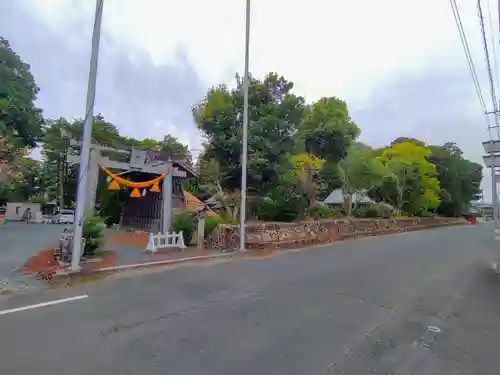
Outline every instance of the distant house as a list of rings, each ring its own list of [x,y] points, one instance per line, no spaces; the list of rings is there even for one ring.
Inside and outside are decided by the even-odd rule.
[[[34,217],[37,212],[41,212],[41,207],[40,203],[26,202],[8,202],[6,206],[5,218],[10,221],[21,221],[26,220],[27,215],[29,210]]]
[[[328,197],[320,203],[337,207],[340,207],[344,205],[344,195],[342,189],[337,189],[332,191]],[[375,204],[376,202],[371,199],[364,194],[360,194],[354,193],[352,196],[352,203],[356,203],[360,205],[364,205]]]

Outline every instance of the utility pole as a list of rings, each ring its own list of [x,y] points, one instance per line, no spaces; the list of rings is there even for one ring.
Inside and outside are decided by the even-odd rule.
[[[483,157],[486,167],[491,168],[491,175],[492,183],[491,187],[492,191],[492,204],[493,226],[493,235],[495,244],[500,243],[500,234],[498,201],[496,168],[500,166],[500,140],[496,140],[490,139],[490,141],[486,141],[482,143],[484,151],[488,154]],[[498,253],[495,265],[496,271],[500,274],[500,253]]]
[[[250,22],[251,0],[246,0],[246,21],[245,44],[245,53],[244,74],[243,89],[244,99],[243,116],[242,149],[242,155],[241,166],[242,170],[241,185],[240,223],[240,251],[245,251],[245,228],[246,212],[247,190],[247,170],[248,148],[248,125],[249,117],[248,113],[249,99],[249,50],[250,28]]]
[[[77,188],[77,197],[75,217],[72,254],[71,271],[78,272],[81,268],[79,264],[82,251],[82,243],[83,225],[85,217],[85,207],[87,199],[86,194],[90,151],[94,104],[98,62],[98,58],[103,5],[103,0],[96,0],[96,7],[92,41],[90,64],[87,94],[86,101],[86,108],[82,136],[82,141],[80,154],[79,173]]]
[[[59,170],[59,205],[60,209],[64,208],[64,182],[65,178],[64,177],[64,172],[65,164],[64,157],[66,156],[64,153],[60,155],[60,160],[58,164]]]

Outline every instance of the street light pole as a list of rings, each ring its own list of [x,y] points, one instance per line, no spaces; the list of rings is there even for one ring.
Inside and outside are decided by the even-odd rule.
[[[248,126],[249,116],[248,112],[249,90],[249,50],[250,28],[250,20],[251,0],[246,0],[246,21],[245,44],[245,56],[244,71],[243,92],[244,96],[243,117],[242,148],[242,155],[241,166],[242,170],[241,185],[240,223],[240,251],[245,251],[245,227],[246,211],[247,189],[247,169],[248,147]]]
[[[88,170],[91,140],[96,82],[98,61],[99,46],[102,18],[103,4],[103,0],[96,0],[96,7],[92,41],[90,64],[87,94],[86,101],[86,108],[82,135],[82,139],[79,168],[79,175],[77,187],[77,197],[74,228],[71,269],[72,272],[78,272],[81,268],[79,264],[82,251],[83,222],[84,220],[87,189]]]
[[[497,188],[497,178],[494,163],[491,168],[492,188],[492,203],[493,225],[493,230],[494,240],[496,244],[500,239],[499,215],[498,197]],[[496,265],[496,271],[500,273],[500,257],[498,257]],[[493,151],[491,156],[494,157]]]

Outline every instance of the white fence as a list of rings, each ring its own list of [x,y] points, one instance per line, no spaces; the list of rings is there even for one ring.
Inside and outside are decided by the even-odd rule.
[[[182,250],[186,248],[183,238],[183,234],[181,230],[180,232],[176,233],[169,234],[168,232],[164,234],[160,233],[155,234],[149,233],[148,243],[146,249],[146,250],[150,251],[155,252],[159,249],[164,248],[180,248],[182,252]]]

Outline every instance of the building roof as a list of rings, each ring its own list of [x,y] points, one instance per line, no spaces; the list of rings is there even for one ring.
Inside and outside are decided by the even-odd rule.
[[[206,206],[204,203],[192,194],[184,190],[183,189],[184,201],[185,209],[190,212],[198,212],[201,208],[205,208]],[[207,216],[214,216],[214,217],[218,216],[216,213],[211,210],[207,210]]]
[[[344,198],[342,189],[337,189],[333,191],[330,194],[322,203],[327,204],[344,204]],[[355,192],[352,196],[352,200],[353,202],[364,203],[375,203],[374,201],[365,195],[360,195],[356,193]]]

